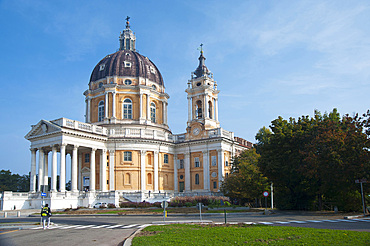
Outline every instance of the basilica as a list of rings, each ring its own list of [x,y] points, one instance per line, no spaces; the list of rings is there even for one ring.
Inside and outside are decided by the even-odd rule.
[[[136,37],[127,18],[126,26],[119,38],[119,50],[106,56],[94,67],[86,91],[82,93],[85,97],[86,107],[85,122],[64,118],[52,120],[41,120],[35,124],[25,137],[30,143],[30,192],[19,194],[5,191],[2,198],[2,210],[15,205],[19,208],[39,208],[42,202],[47,202],[53,209],[83,206],[90,207],[97,202],[104,202],[118,204],[122,201],[162,201],[175,196],[220,195],[220,184],[230,171],[230,164],[232,157],[252,147],[252,143],[234,136],[233,132],[221,128],[218,116],[218,96],[220,92],[212,74],[205,64],[204,50],[200,51],[199,64],[188,81],[183,84],[187,97],[188,113],[185,133],[173,134],[170,130],[167,119],[167,112],[169,96],[165,90],[164,80],[157,66],[147,57],[136,51]],[[70,172],[70,178],[65,174]],[[67,188],[65,184],[70,180]]]

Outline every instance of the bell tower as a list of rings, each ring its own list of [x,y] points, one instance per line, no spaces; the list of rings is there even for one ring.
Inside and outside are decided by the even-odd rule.
[[[188,101],[188,120],[187,125],[189,134],[195,137],[199,135],[202,130],[207,130],[221,127],[218,118],[218,96],[219,90],[217,90],[217,82],[213,79],[213,75],[206,66],[205,63],[206,58],[204,56],[202,47],[203,45],[201,43],[200,48],[199,65],[193,73],[192,72],[191,78],[188,82],[188,88],[186,89]]]

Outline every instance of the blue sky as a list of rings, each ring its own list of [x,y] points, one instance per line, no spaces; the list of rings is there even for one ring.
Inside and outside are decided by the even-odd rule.
[[[91,72],[96,64],[105,56],[119,49],[118,35],[124,29],[126,16],[131,16],[131,27],[137,37],[137,50],[142,54],[149,57],[159,68],[165,81],[166,91],[170,96],[168,112],[169,125],[173,133],[183,133],[186,127],[187,115],[187,102],[185,90],[188,80],[198,64],[199,44],[203,43],[206,64],[213,73],[219,89],[219,117],[222,127],[252,142],[258,130],[280,116],[284,118],[312,115],[315,109],[324,112],[337,108],[341,114],[364,113],[369,108],[370,74],[370,1],[204,1],[77,1],[1,0],[0,5],[0,80],[3,91],[1,98],[3,113],[0,123],[0,169],[10,169],[13,173],[26,174],[30,168],[30,144],[24,137],[30,129],[30,125],[35,124],[41,119],[52,120],[62,117],[84,121],[85,105],[83,93],[87,88]]]

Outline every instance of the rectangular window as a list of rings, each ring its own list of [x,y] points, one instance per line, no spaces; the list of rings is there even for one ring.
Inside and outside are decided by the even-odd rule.
[[[90,161],[90,154],[88,153],[86,154],[85,155],[85,163],[89,163]]]
[[[199,157],[195,157],[194,159],[195,165],[195,167],[200,167]]]
[[[216,156],[211,156],[211,165],[213,166],[217,166],[217,160]]]
[[[228,166],[228,161],[226,159],[225,164],[225,166]]]
[[[216,189],[217,189],[217,182],[215,182],[217,181],[213,182],[213,188]]]
[[[132,161],[132,152],[128,151],[125,151],[124,154],[124,161]]]
[[[180,160],[180,165],[179,169],[184,169],[184,159],[180,159],[179,162]]]
[[[168,154],[164,154],[164,163],[167,164],[168,164]]]

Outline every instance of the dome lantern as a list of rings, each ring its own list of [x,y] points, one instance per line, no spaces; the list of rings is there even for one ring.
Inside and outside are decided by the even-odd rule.
[[[130,25],[129,21],[130,17],[128,15],[126,18],[126,27],[120,35],[119,39],[120,43],[120,49],[118,50],[127,50],[136,51],[135,46],[136,39],[135,35],[131,29],[130,30]]]

